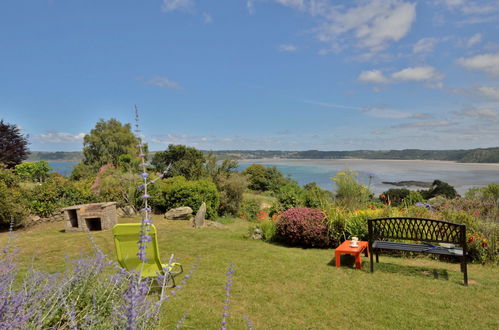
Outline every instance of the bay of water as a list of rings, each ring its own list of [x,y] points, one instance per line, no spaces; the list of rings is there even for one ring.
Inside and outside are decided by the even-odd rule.
[[[499,183],[499,164],[458,163],[445,161],[408,160],[375,160],[353,159],[336,159],[332,160],[316,159],[312,160],[300,159],[257,159],[239,161],[239,169],[243,170],[252,164],[261,164],[267,166],[276,166],[281,172],[295,180],[301,185],[312,182],[316,183],[323,188],[334,191],[335,187],[331,178],[338,173],[348,169],[356,172],[358,181],[362,184],[368,186],[376,195],[391,188],[400,188],[395,186],[383,184],[382,182],[415,181],[432,182],[437,179],[446,182],[455,187],[462,196],[469,189],[473,187],[482,187],[492,183]],[[54,171],[66,176],[70,175],[77,162],[48,162]],[[413,190],[424,189],[420,187],[406,187]]]
[[[383,184],[382,182],[415,181],[432,182],[437,179],[446,182],[455,187],[458,193],[462,195],[472,187],[482,187],[492,183],[499,183],[499,164],[460,163],[443,161],[409,160],[376,160],[354,159],[336,159],[332,160],[318,159],[311,160],[299,159],[261,159],[257,160],[248,160],[240,161],[241,169],[245,168],[252,164],[261,164],[267,166],[275,166],[282,172],[303,185],[313,181],[323,188],[334,191],[335,187],[331,178],[338,173],[348,169],[356,172],[358,181],[362,184],[368,186],[376,195],[391,188],[403,188],[392,185]],[[425,189],[420,187],[405,187],[414,190]]]

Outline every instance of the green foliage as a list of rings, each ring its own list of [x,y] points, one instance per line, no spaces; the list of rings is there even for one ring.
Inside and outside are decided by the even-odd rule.
[[[5,164],[7,168],[13,168],[17,165],[28,158],[29,153],[27,136],[22,135],[18,126],[16,125],[7,123],[0,119],[0,163]]]
[[[290,179],[285,177],[275,166],[271,167],[266,167],[260,164],[252,164],[243,171],[242,173],[248,176],[249,180],[249,188],[253,190],[260,191],[271,191],[277,193],[281,187],[287,184],[292,183],[296,183]]]
[[[333,195],[330,191],[325,190],[321,188],[315,183],[307,183],[303,188],[302,197],[303,195],[303,206],[311,208],[321,208],[328,203],[332,199]]]
[[[405,198],[410,194],[410,190],[405,188],[392,188],[380,194],[380,198],[385,202],[389,203],[393,206],[397,206],[401,205]]]
[[[101,170],[94,182],[93,187],[94,192],[98,195],[99,201],[104,202],[117,202],[117,207],[130,206],[134,207],[137,204],[141,202],[137,197],[137,186],[141,184],[141,177],[137,174],[127,172],[123,172],[119,169],[110,166]]]
[[[359,215],[351,216],[346,219],[345,225],[346,235],[350,238],[355,236],[359,238],[359,240],[368,240],[368,229],[367,220],[372,217],[363,214]]]
[[[220,194],[220,203],[219,214],[230,214],[235,215],[239,212],[241,205],[243,201],[243,194],[247,188],[248,182],[245,176],[239,173],[235,173],[221,174],[216,175],[214,180],[218,190]]]
[[[51,168],[46,161],[41,160],[37,162],[24,162],[20,164],[16,165],[15,170],[21,179],[28,180],[35,182],[43,182]]]
[[[287,244],[295,246],[312,247],[328,247],[330,244],[329,236],[324,213],[320,210],[308,208],[293,208],[283,212],[280,217],[276,225],[277,227],[276,233],[280,240]]]
[[[476,218],[472,215],[466,212],[461,210],[444,209],[440,211],[443,218],[447,221],[466,225],[467,232],[471,232],[473,233],[477,231],[478,227],[478,223]]]
[[[0,228],[4,229],[9,227],[11,220],[15,227],[22,225],[28,213],[19,187],[14,185],[9,187],[4,181],[0,181]]]
[[[336,185],[336,199],[339,204],[345,207],[350,209],[357,208],[365,208],[370,200],[372,195],[368,188],[364,186],[359,184],[356,179],[356,173],[350,170],[346,170],[339,173],[332,179]]]
[[[84,139],[83,152],[84,158],[83,163],[97,169],[106,164],[118,165],[120,156],[126,154],[134,157],[138,154],[136,146],[139,142],[132,132],[130,124],[122,124],[117,120],[113,118],[105,122],[103,118],[96,124],[95,128],[91,130],[90,134],[85,135]]]
[[[453,198],[457,197],[457,193],[455,189],[452,186],[445,182],[439,180],[435,180],[433,183],[431,188],[427,190],[424,190],[420,191],[421,195],[425,198],[423,199],[429,199],[438,196],[443,196],[447,198]]]
[[[185,206],[189,206],[196,212],[204,201],[206,203],[207,211],[207,218],[211,219],[215,219],[219,208],[220,198],[219,193],[214,183],[208,180],[199,180],[189,181],[182,177],[175,177],[158,181],[155,185],[151,186],[150,195],[151,195],[150,204],[155,210],[163,213],[170,209]]]
[[[243,200],[240,210],[240,214],[239,212],[240,217],[246,220],[250,221],[254,221],[257,219],[257,215],[260,210],[260,203],[257,201],[253,199],[246,199],[248,200]]]
[[[225,159],[219,162],[213,152],[209,152],[205,158],[205,167],[206,175],[216,181],[216,177],[222,175],[226,175],[235,172],[239,165],[237,161],[232,159]]]
[[[407,196],[403,199],[402,205],[405,207],[409,207],[414,205],[419,202],[423,202],[425,200],[424,199],[420,192],[411,190]]]
[[[181,145],[173,145],[171,143],[166,151],[156,153],[153,158],[151,163],[158,172],[163,172],[171,162],[172,166],[167,174],[167,177],[183,176],[188,180],[197,180],[206,177],[205,158],[202,152],[194,148]]]
[[[96,196],[90,192],[90,183],[83,181],[78,183],[70,180],[60,175],[53,173],[48,177],[46,181],[41,184],[35,184],[23,190],[23,195],[27,202],[26,202],[31,213],[37,215],[44,217],[52,215],[61,208],[73,205],[88,203],[96,201]]]
[[[276,194],[277,201],[280,210],[284,211],[293,208],[304,205],[303,194],[302,188],[301,188],[295,183],[290,183],[280,187]]]
[[[71,174],[71,179],[74,180],[86,179],[95,178],[97,174],[97,171],[93,166],[85,164],[83,162],[79,162],[81,163],[76,164]]]
[[[470,200],[474,199],[489,202],[494,202],[498,203],[499,201],[499,184],[496,184],[492,183],[485,187],[479,188],[478,187],[469,189],[465,196],[466,199]]]

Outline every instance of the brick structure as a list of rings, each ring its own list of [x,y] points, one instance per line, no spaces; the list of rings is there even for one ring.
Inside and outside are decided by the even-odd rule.
[[[98,203],[77,205],[65,208],[62,210],[66,223],[65,228],[66,232],[75,232],[98,231],[112,228],[117,222],[116,202],[107,202],[105,203]]]

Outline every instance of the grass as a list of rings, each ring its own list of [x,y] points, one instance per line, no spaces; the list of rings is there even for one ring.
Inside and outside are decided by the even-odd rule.
[[[229,327],[240,330],[246,327],[243,317],[247,315],[258,329],[409,328],[423,328],[496,329],[499,324],[497,309],[499,302],[499,271],[497,266],[469,265],[470,286],[464,288],[458,264],[436,261],[425,258],[405,258],[380,256],[380,263],[375,266],[375,273],[370,275],[368,259],[364,258],[363,270],[354,270],[351,256],[342,256],[342,268],[334,267],[334,250],[290,248],[244,238],[249,223],[236,220],[225,229],[206,228],[194,230],[188,221],[166,221],[159,216],[154,218],[162,256],[165,260],[174,252],[187,272],[198,256],[202,257],[199,266],[185,287],[164,306],[163,328],[173,328],[185,312],[190,312],[184,323],[188,328],[219,329],[224,306],[226,273],[230,263],[234,263],[236,271],[232,288]],[[92,249],[86,233],[63,233],[63,223],[46,223],[16,233],[21,269],[27,269],[32,263],[51,272],[64,270],[66,257],[77,257],[81,251],[87,252]],[[95,240],[105,253],[114,259],[114,250],[111,231],[93,232]],[[122,218],[119,222],[132,222],[138,219]],[[6,233],[1,233],[0,238],[1,246],[6,238]]]

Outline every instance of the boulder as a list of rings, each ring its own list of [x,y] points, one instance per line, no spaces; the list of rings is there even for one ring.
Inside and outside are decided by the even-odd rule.
[[[220,223],[215,221],[205,220],[204,223],[203,227],[205,228],[207,227],[211,227],[219,229],[225,229],[228,227]]]
[[[189,207],[179,207],[177,208],[171,209],[167,212],[165,213],[164,218],[171,220],[191,220],[193,215],[192,216],[193,210]]]
[[[262,240],[263,238],[263,234],[261,230],[262,229],[256,228],[255,229],[253,235],[252,234],[251,239],[258,240]]]
[[[203,202],[200,207],[194,219],[193,224],[194,227],[197,228],[203,227],[205,219],[206,213],[206,204]]]

